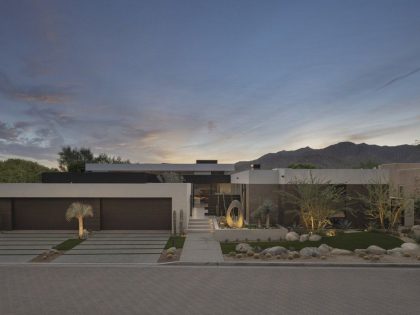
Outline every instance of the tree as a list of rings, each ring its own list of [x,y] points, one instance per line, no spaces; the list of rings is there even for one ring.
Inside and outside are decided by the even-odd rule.
[[[288,168],[295,169],[314,169],[318,168],[314,165],[310,163],[293,163],[289,165]]]
[[[35,162],[19,159],[9,159],[4,161],[0,161],[0,182],[9,183],[33,183],[41,181],[41,174],[44,172],[56,171],[47,167]]]
[[[408,204],[408,198],[401,196],[397,198],[391,196],[398,196],[397,191],[392,185],[384,184],[379,180],[367,185],[367,194],[359,194],[359,200],[366,206],[365,214],[380,225],[381,229],[387,229],[391,230],[396,229],[400,221],[401,216],[405,208]]]
[[[86,217],[93,217],[93,209],[91,205],[78,202],[73,202],[69,207],[66,212],[65,216],[67,221],[71,221],[74,218],[78,220],[79,230],[79,237],[81,240],[84,236],[84,232],[83,219]]]
[[[344,188],[339,186],[333,185],[328,181],[324,182],[314,177],[311,172],[309,180],[297,180],[292,187],[292,192],[282,191],[278,192],[292,205],[298,208],[292,211],[296,213],[307,230],[314,231],[324,229],[326,226],[331,224],[330,219],[332,216],[341,211],[345,210],[344,202],[345,200]]]
[[[94,155],[89,148],[72,148],[69,146],[65,146],[58,154],[59,155],[58,162],[60,171],[77,172],[83,172],[85,169],[85,163],[104,163],[113,164],[130,163],[130,160],[123,160],[120,156],[115,157],[109,156],[103,152],[97,156]]]
[[[254,218],[255,218],[259,221],[258,225],[260,226],[261,225],[260,221],[265,219],[266,224],[266,228],[270,228],[270,216],[274,215],[275,214],[277,209],[276,208],[272,201],[268,199],[266,199],[255,211],[253,214]]]

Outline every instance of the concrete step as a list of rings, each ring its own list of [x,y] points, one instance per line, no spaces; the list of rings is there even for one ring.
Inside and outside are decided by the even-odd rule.
[[[214,230],[212,229],[187,229],[186,232],[189,233],[206,233],[211,232]]]
[[[203,227],[206,226],[211,226],[211,224],[209,223],[189,223],[188,227],[189,226],[193,226],[196,227],[194,226],[198,227],[203,226]]]

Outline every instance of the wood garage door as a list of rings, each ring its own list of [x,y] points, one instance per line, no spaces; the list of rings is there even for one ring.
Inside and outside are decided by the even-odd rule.
[[[77,229],[77,221],[75,220],[68,222],[65,219],[65,213],[69,205],[76,200],[68,198],[23,198],[19,199],[14,199],[13,212],[13,229],[37,229],[41,230],[46,229]]]
[[[138,229],[143,230],[171,230],[171,215],[172,203],[171,198],[107,198],[102,200],[101,215],[101,229],[112,230],[134,230]]]

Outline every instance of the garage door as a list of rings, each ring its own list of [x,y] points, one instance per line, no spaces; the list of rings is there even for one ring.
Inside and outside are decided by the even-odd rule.
[[[171,213],[172,205],[171,198],[138,198],[128,199],[108,198],[106,199],[102,199],[101,216],[101,229],[114,230],[134,230],[138,229],[143,230],[171,230]]]
[[[75,220],[68,222],[65,219],[65,213],[69,205],[76,200],[70,199],[61,199],[50,198],[46,199],[27,198],[23,199],[14,199],[13,214],[14,229],[77,229],[77,221]]]

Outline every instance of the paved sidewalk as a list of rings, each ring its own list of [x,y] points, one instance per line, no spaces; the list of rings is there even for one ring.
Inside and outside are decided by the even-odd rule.
[[[212,233],[208,232],[209,233],[189,233],[185,241],[181,256],[180,261],[185,262],[205,262],[203,263],[223,262],[223,257],[219,242],[215,240]]]

